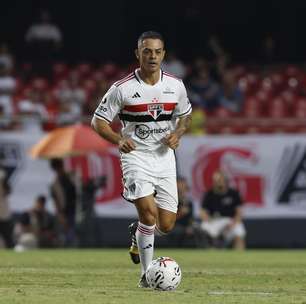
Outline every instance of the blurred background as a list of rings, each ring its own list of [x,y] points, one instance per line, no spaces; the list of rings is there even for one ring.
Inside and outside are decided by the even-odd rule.
[[[212,185],[212,175],[219,170],[224,172],[230,186],[238,190],[242,199],[242,218],[246,228],[245,240],[247,248],[300,248],[306,245],[306,70],[305,62],[306,42],[304,38],[306,3],[302,1],[196,1],[156,1],[152,3],[120,0],[114,2],[92,1],[5,1],[1,1],[0,36],[0,229],[3,246],[19,248],[32,247],[119,247],[128,245],[127,225],[136,215],[134,207],[121,199],[121,176],[118,152],[113,146],[85,150],[76,157],[73,152],[55,156],[61,160],[54,165],[49,157],[31,156],[29,150],[47,134],[61,127],[78,124],[89,125],[92,115],[100,100],[113,82],[125,76],[137,67],[134,55],[137,39],[142,32],[152,30],[161,32],[165,39],[167,54],[163,69],[184,80],[193,108],[193,122],[178,151],[178,174],[186,180],[188,200],[192,202],[192,212],[179,213],[183,217],[189,215],[183,225],[181,245],[189,247],[206,247],[205,240],[197,240],[203,198]],[[65,190],[58,190],[58,167],[65,172]],[[171,236],[166,240],[158,240],[160,246],[178,245]],[[112,128],[120,131],[120,121],[115,121]],[[87,139],[86,131],[76,131]],[[60,203],[57,196],[64,197]]]

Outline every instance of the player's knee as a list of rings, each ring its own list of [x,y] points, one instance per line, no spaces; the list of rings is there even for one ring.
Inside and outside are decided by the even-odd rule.
[[[140,222],[146,225],[151,225],[149,226],[156,224],[157,213],[152,210],[148,209],[144,209],[139,215],[139,218]]]
[[[172,230],[174,227],[175,223],[169,222],[165,223],[159,223],[159,224],[158,228],[161,233],[163,234],[167,234],[172,231]]]

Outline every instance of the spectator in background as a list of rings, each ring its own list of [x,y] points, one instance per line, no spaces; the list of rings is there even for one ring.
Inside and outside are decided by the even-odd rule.
[[[176,243],[178,247],[182,246],[188,239],[193,238],[194,234],[194,228],[193,224],[194,220],[194,213],[193,215],[194,210],[193,203],[189,195],[189,188],[186,179],[182,177],[177,177],[178,201],[178,208],[176,222],[175,226],[173,230],[170,235],[171,238],[175,239]]]
[[[184,79],[186,75],[186,68],[182,61],[181,61],[177,58],[175,53],[172,51],[168,51],[166,55],[165,59],[161,66],[164,71],[168,72],[181,79]]]
[[[17,106],[18,114],[23,115],[22,124],[23,129],[29,129],[33,130],[36,129],[41,130],[41,123],[48,120],[48,112],[43,102],[43,92],[39,92],[38,90],[32,89],[28,94],[27,98],[19,101]]]
[[[7,69],[5,65],[6,64],[0,63],[0,112],[3,116],[7,117],[11,117],[13,114],[13,102],[12,97],[15,91],[16,87],[16,83],[15,79],[11,76]]]
[[[6,171],[2,167],[0,164],[0,238],[2,237],[5,247],[10,248],[13,246],[12,231],[12,225],[10,208],[9,207],[8,196],[10,192],[10,189],[6,175]]]
[[[85,90],[82,87],[80,83],[80,78],[78,74],[73,72],[69,75],[67,81],[62,81],[56,93],[56,95],[60,102],[73,103],[77,105],[81,108],[85,103],[87,98]]]
[[[27,44],[31,55],[30,61],[34,64],[34,71],[40,76],[51,77],[51,68],[54,61],[58,57],[60,49],[62,45],[62,32],[56,24],[51,23],[51,19],[50,15],[48,11],[41,11],[39,18],[39,22],[30,26],[26,33],[25,38]]]
[[[56,225],[54,217],[47,211],[45,207],[46,201],[46,197],[43,195],[38,195],[35,201],[32,209],[28,211],[23,213],[17,221],[15,228],[15,232],[16,242],[15,250],[19,251],[23,251],[28,249],[41,248],[51,248],[56,246],[57,242]]]
[[[87,96],[85,90],[81,87],[79,75],[76,73],[71,73],[67,81],[62,81],[56,93],[56,97],[58,98],[59,102],[59,114],[57,120],[59,124],[65,124],[74,123],[81,120],[82,111],[83,107],[86,102]]]
[[[214,246],[219,246],[220,237],[224,241],[226,245],[233,243],[233,247],[236,249],[245,249],[245,237],[246,233],[245,228],[242,222],[242,214],[241,210],[242,202],[238,191],[229,187],[227,178],[222,171],[216,171],[213,175],[213,187],[205,195],[203,199],[200,215],[202,221],[201,228],[211,239]]]
[[[210,77],[210,72],[208,66],[206,62],[202,60],[197,60],[194,65],[192,75],[187,83],[188,95],[194,107],[198,107],[208,111],[215,109],[218,105],[218,97],[219,87],[217,83]]]
[[[13,56],[9,51],[8,47],[6,43],[2,43],[1,45],[0,43],[0,66],[3,66],[7,72],[7,73],[11,73],[13,69],[14,65],[14,61]]]
[[[219,92],[219,105],[233,112],[238,113],[242,110],[244,98],[241,90],[238,85],[234,72],[230,70],[226,70],[222,76],[222,85]]]
[[[30,216],[30,221],[33,228],[33,231],[37,238],[38,244],[40,248],[45,248],[56,247],[57,243],[56,223],[54,218],[46,209],[46,197],[43,195],[39,195],[36,199],[33,207],[29,214]]]
[[[75,219],[76,221],[76,206],[77,194],[76,187],[70,176],[65,172],[63,160],[59,159],[52,159],[50,162],[50,166],[56,175],[54,180],[51,186],[51,195],[54,201],[55,206],[56,210],[57,219],[59,220],[64,238],[63,242],[65,246],[74,246],[76,242]]]
[[[23,212],[25,213],[22,213],[15,226],[14,232],[16,241],[16,246],[15,244],[14,250],[18,252],[21,252],[33,249],[36,249],[38,246],[38,241],[36,236],[34,232],[33,226],[31,224],[30,214],[27,212]]]

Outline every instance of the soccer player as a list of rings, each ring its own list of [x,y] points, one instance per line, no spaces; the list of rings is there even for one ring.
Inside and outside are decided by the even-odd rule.
[[[186,90],[182,81],[169,73],[161,70],[160,66],[165,54],[163,37],[157,32],[149,31],[142,34],[138,40],[138,45],[135,53],[139,63],[139,68],[124,78],[114,83],[102,99],[95,112],[92,122],[92,126],[101,137],[113,143],[118,145],[121,157],[121,164],[123,176],[123,197],[127,200],[133,202],[138,212],[139,221],[129,226],[132,238],[132,245],[130,249],[130,254],[134,263],[141,263],[141,277],[138,287],[148,287],[145,276],[145,271],[153,258],[154,240],[154,232],[162,235],[171,231],[175,223],[178,202],[176,180],[176,163],[174,151],[179,145],[180,138],[190,126],[192,108],[187,96]],[[109,125],[117,114],[123,125],[121,134],[115,133]]]

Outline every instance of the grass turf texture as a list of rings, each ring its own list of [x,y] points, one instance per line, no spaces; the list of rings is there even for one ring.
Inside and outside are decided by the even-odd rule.
[[[291,303],[306,304],[306,251],[248,251],[244,252],[199,250],[182,250],[170,249],[156,250],[155,256],[170,256],[177,260],[182,269],[183,276],[181,285],[175,292],[161,292],[136,288],[139,277],[139,266],[131,264],[127,250],[103,250],[68,250],[38,251],[19,253],[8,251],[0,251],[0,304],[7,304],[38,304],[103,303],[122,303],[126,304],[151,303],[205,303]]]

